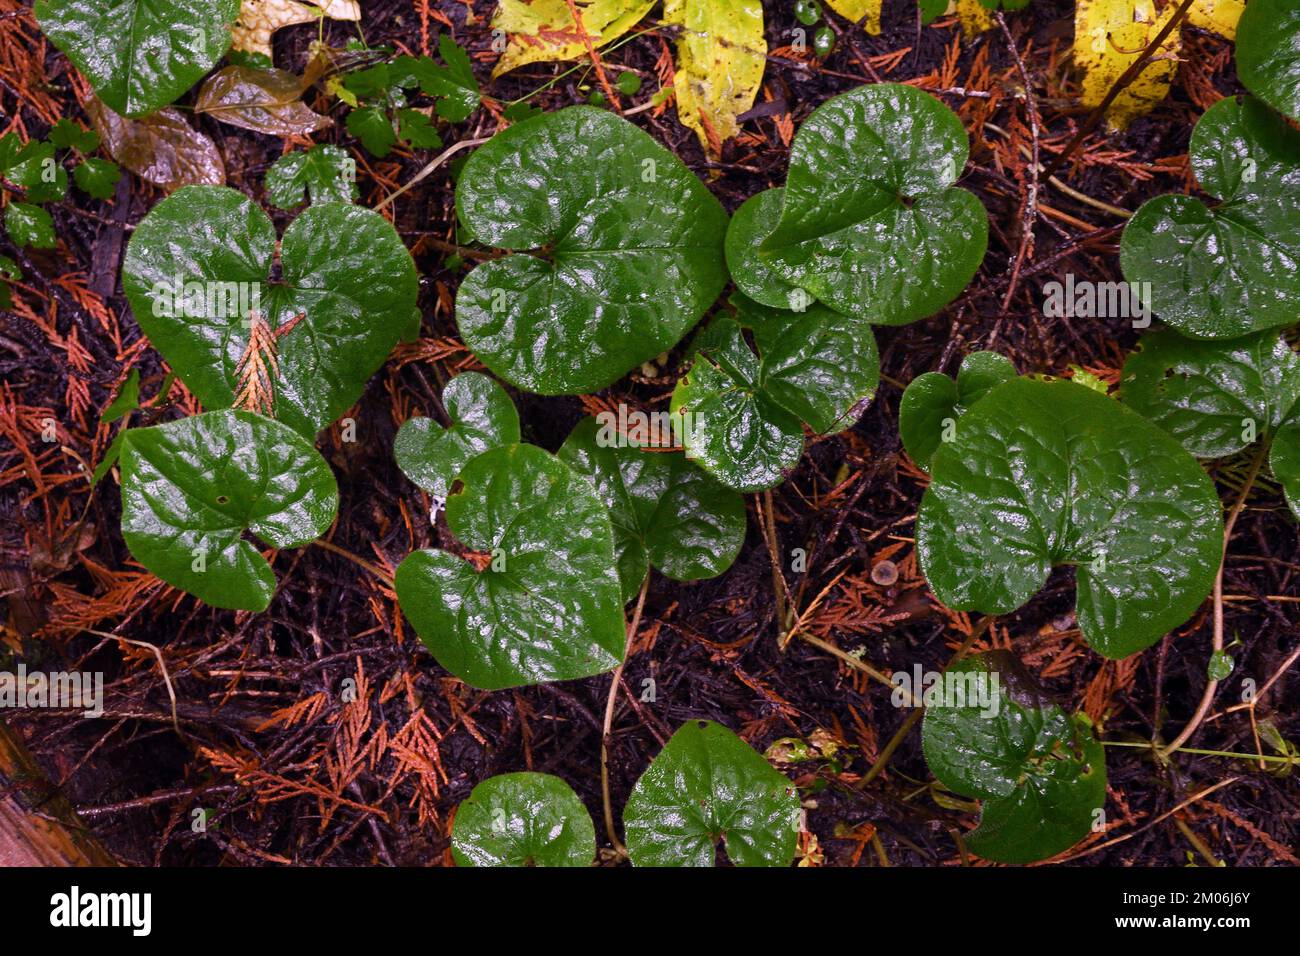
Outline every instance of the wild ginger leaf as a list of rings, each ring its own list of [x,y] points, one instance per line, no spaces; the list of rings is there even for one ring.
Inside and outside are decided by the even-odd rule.
[[[451,835],[451,850],[457,866],[556,867],[585,867],[593,864],[596,848],[594,827],[589,812],[569,785],[559,778],[548,774],[521,772],[494,776],[476,785],[468,798],[457,807]]]
[[[1065,850],[1086,836],[1106,798],[1105,752],[1085,720],[1070,715],[1042,696],[1009,652],[995,651],[965,658],[948,667],[941,700],[926,705],[922,737],[925,759],[938,781],[959,795],[984,801],[979,826],[965,837],[969,848],[980,857],[1003,863],[1027,863],[1045,859]]]
[[[732,565],[744,542],[746,517],[744,501],[678,452],[651,448],[647,450],[627,436],[619,436],[614,428],[588,416],[578,423],[556,455],[577,472],[589,478],[610,512],[624,600],[634,598],[651,564],[673,580],[690,581],[719,576]]]
[[[1222,201],[1211,206],[1194,196],[1162,195],[1146,202],[1126,225],[1121,242],[1120,261],[1126,280],[1142,284],[1145,299],[1157,315],[1184,334],[1201,338],[1233,338],[1255,331],[1295,323],[1300,307],[1300,212],[1300,132],[1257,100],[1227,97],[1205,112],[1192,132],[1189,150],[1191,167],[1204,191]]]
[[[723,841],[729,861],[736,866],[787,867],[793,859],[799,831],[800,805],[795,786],[733,732],[713,721],[689,720],[679,728],[638,781],[628,799],[623,816],[628,851],[634,867],[714,867],[718,843]]]
[[[674,346],[715,300],[726,280],[722,249],[727,217],[717,200],[677,158],[632,124],[604,110],[578,106],[519,122],[471,154],[457,182],[456,199],[461,223],[478,242],[510,250],[541,250],[541,255],[517,254],[480,263],[461,283],[456,298],[456,317],[464,341],[490,370],[518,387],[543,394],[582,393],[606,387],[633,368]]]
[[[260,611],[269,606],[276,584],[274,572],[245,534],[250,533],[265,546],[286,548],[304,545],[327,531],[337,512],[338,496],[336,482],[326,462],[307,440],[278,422],[247,411],[225,410],[205,413],[155,427],[126,430],[121,451],[123,536],[133,556],[156,576],[216,607]]]
[[[492,690],[586,677],[611,671],[623,657],[625,639],[621,598],[609,512],[588,481],[546,451],[523,443],[491,449],[472,459],[459,473],[459,489],[449,495],[446,506],[447,525],[465,547],[486,555],[486,566],[481,571],[468,561],[440,549],[412,552],[398,567],[395,580],[400,606],[427,647],[443,667],[475,688]]]
[[[209,408],[229,407],[235,402],[239,364],[251,337],[250,313],[257,312],[273,332],[294,323],[277,341],[279,373],[274,391],[274,416],[310,438],[354,404],[368,380],[410,325],[419,286],[413,262],[395,229],[376,212],[335,202],[310,206],[288,226],[279,244],[280,277],[270,279],[277,237],[270,218],[239,192],[221,187],[186,187],[156,205],[134,231],[123,265],[123,286],[140,328],[196,396]]]
[[[933,372],[919,375],[909,383],[903,395],[899,410],[899,432],[908,455],[923,469],[928,468],[930,459],[943,441],[955,434],[956,420],[980,398],[996,385],[1016,377],[1016,371],[1010,360],[998,353],[981,351],[972,353],[964,359],[955,380],[941,373]]]
[[[780,220],[774,232],[761,244],[759,253],[784,280],[809,291],[818,300],[846,314],[858,314],[875,324],[905,324],[934,314],[961,292],[979,267],[987,244],[987,216],[979,201],[967,191],[952,186],[964,168],[968,147],[965,130],[955,114],[932,96],[911,86],[875,83],[832,98],[816,109],[795,134]]]
[[[937,598],[953,609],[1002,614],[1018,609],[1043,587],[1053,566],[1075,566],[1078,623],[1088,645],[1113,660],[1142,650],[1187,620],[1210,592],[1221,556],[1223,525],[1220,502],[1206,473],[1171,436],[1118,402],[1076,383],[1018,378],[994,387],[958,420],[954,440],[942,443],[930,460],[931,481],[917,515],[917,548],[921,567]]]
[[[491,448],[520,442],[519,417],[514,404],[501,386],[487,376],[474,372],[464,372],[452,379],[443,390],[442,402],[453,423],[445,429],[431,418],[413,417],[401,425],[394,442],[394,454],[399,467],[408,479],[436,498],[445,499],[455,478],[470,460]]]
[[[1275,109],[1295,119],[1300,119],[1300,7],[1291,0],[1251,0],[1240,17],[1236,48],[1236,65],[1239,78],[1248,90]]]
[[[215,65],[231,45],[231,28],[240,10],[240,0],[214,0],[208,3],[187,3],[176,0],[38,0],[33,9],[42,31],[88,79],[101,99],[116,112],[127,117],[139,117],[172,103]]]
[[[783,187],[775,187],[753,195],[740,206],[732,217],[725,237],[725,251],[728,267],[734,282],[745,295],[757,302],[772,308],[798,310],[816,301],[811,294],[785,281],[759,254],[759,247],[776,226],[781,214],[784,192]]]

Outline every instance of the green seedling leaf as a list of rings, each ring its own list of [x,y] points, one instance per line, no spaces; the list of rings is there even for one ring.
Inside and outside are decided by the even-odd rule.
[[[879,361],[870,324],[818,304],[801,313],[772,310],[736,295],[737,318],[717,317],[696,340],[694,364],[677,382],[670,409],[683,420],[681,431],[687,455],[726,486],[741,491],[762,490],[780,482],[802,455],[804,421],[815,433],[831,434],[851,425],[874,395],[879,377]],[[745,328],[752,332],[758,355],[746,343]]]
[[[67,172],[57,160],[53,143],[34,140],[21,144],[16,134],[8,133],[0,141],[0,173],[5,179],[24,190],[23,197],[29,203],[41,203],[63,199],[67,193],[68,177]]]
[[[306,151],[296,151],[280,157],[267,172],[265,183],[268,201],[277,208],[289,210],[303,203],[305,194],[312,204],[330,202],[352,203],[357,197],[355,162],[343,149],[332,145],[317,145]]]
[[[1300,357],[1276,331],[1267,331],[1224,342],[1186,339],[1170,329],[1145,335],[1124,366],[1121,399],[1127,404],[1178,439],[1190,453],[1200,458],[1221,458],[1243,450],[1258,441],[1270,441],[1270,464],[1276,478],[1281,482],[1293,512],[1300,518],[1300,475],[1296,468],[1300,437]]]
[[[984,801],[979,826],[967,836],[967,846],[977,855],[997,862],[1021,864],[1049,858],[1069,848],[1087,835],[1107,796],[1104,751],[1085,719],[1069,715],[1041,695],[1011,653],[996,651],[972,656],[952,664],[945,676],[941,701],[927,705],[923,722],[923,749],[927,764],[940,782],[956,794]]]
[[[899,413],[899,431],[907,453],[920,468],[928,469],[930,460],[941,443],[955,437],[957,420],[993,387],[1017,376],[1011,361],[997,352],[981,351],[969,354],[962,362],[956,380],[937,372],[924,373],[909,383],[902,397]]]
[[[744,542],[746,514],[742,496],[718,483],[679,452],[652,448],[645,450],[631,437],[618,433],[616,424],[587,417],[574,428],[557,455],[577,472],[589,478],[610,511],[620,580],[625,601],[635,596],[651,564],[673,580],[688,581],[714,577],[729,569]]]
[[[1238,77],[1248,90],[1275,109],[1300,121],[1300,7],[1292,0],[1251,0],[1237,22],[1236,61]]]
[[[784,192],[784,187],[777,187],[755,194],[742,204],[731,219],[725,239],[725,255],[732,279],[743,293],[758,303],[774,308],[800,311],[815,301],[811,294],[785,281],[759,254],[759,247],[776,226],[781,214]]]
[[[84,130],[70,119],[62,118],[55,123],[51,128],[47,138],[55,147],[63,149],[73,149],[83,154],[88,154],[94,152],[100,144],[100,137],[92,130]]]
[[[1232,656],[1227,651],[1216,651],[1211,656],[1207,669],[1207,677],[1213,681],[1222,681],[1227,679],[1233,671],[1235,662]]]
[[[494,776],[478,784],[457,809],[451,835],[452,854],[458,866],[497,867],[584,867],[592,865],[596,851],[595,834],[590,814],[570,786],[558,777],[542,773],[520,772]]]
[[[240,11],[240,0],[215,0],[209,3],[188,3],[175,0],[38,0],[33,9],[42,31],[89,80],[99,97],[119,114],[134,118],[157,110],[176,100],[219,61],[231,45],[231,29]]]
[[[609,513],[589,482],[544,450],[523,443],[495,448],[475,457],[462,471],[446,505],[447,525],[465,547],[489,556],[482,572],[468,561],[441,550],[414,551],[398,567],[395,578],[400,606],[438,663],[473,687],[491,690],[591,676],[612,670],[624,656],[622,603]]]
[[[1203,190],[1222,201],[1212,206],[1193,196],[1163,195],[1146,202],[1128,223],[1121,239],[1121,265],[1126,279],[1139,284],[1141,296],[1163,320],[1185,334],[1200,338],[1233,338],[1254,331],[1295,323],[1300,310],[1300,231],[1294,227],[1300,216],[1300,133],[1257,100],[1228,98],[1219,101],[1202,116],[1193,130],[1189,150],[1191,166]]]
[[[11,202],[5,209],[5,226],[10,238],[17,247],[32,246],[38,248],[53,248],[56,244],[53,222],[48,212],[41,207],[21,202]]]
[[[498,134],[469,158],[457,182],[456,199],[460,220],[478,242],[510,250],[531,251],[481,263],[461,282],[456,299],[457,322],[465,342],[489,369],[512,384],[544,395],[589,392],[608,386],[631,369],[673,347],[713,303],[727,280],[722,256],[727,214],[704,186],[674,155],[632,124],[602,109],[572,107],[519,122]]]
[[[841,312],[859,314],[875,324],[903,324],[930,316],[947,304],[966,286],[982,262],[987,244],[988,220],[981,203],[970,193],[952,186],[966,166],[968,139],[959,118],[936,98],[912,86],[875,83],[832,98],[812,113],[794,137],[781,217],[773,233],[761,244],[760,253],[781,277]]]
[[[218,608],[263,611],[269,606],[277,583],[272,569],[246,535],[250,533],[266,546],[280,549],[305,545],[328,530],[338,510],[337,484],[327,464],[309,442],[284,425],[251,412],[222,409],[159,426],[127,430],[121,450],[122,534],[133,556],[154,575]]]
[[[1191,616],[1211,590],[1222,552],[1223,523],[1220,504],[1209,478],[1190,455],[1165,432],[1115,400],[1072,382],[1019,378],[994,387],[958,420],[955,439],[941,444],[930,460],[931,478],[917,517],[917,546],[921,567],[937,597],[951,608],[1003,615],[1017,609],[1042,588],[1053,565],[1076,566],[1077,621],[1088,645],[1108,658],[1117,659],[1144,649]]]
[[[438,99],[436,108],[438,115],[454,123],[464,122],[480,104],[480,90],[473,73],[471,60],[468,55],[446,32],[439,37],[439,55],[447,66],[440,66],[427,57],[399,57],[394,65],[399,71],[407,73],[417,82],[422,92]]]
[[[399,139],[412,149],[434,149],[442,146],[442,140],[427,114],[417,109],[407,108],[396,111]]]
[[[394,452],[397,463],[407,478],[440,501],[445,501],[453,481],[471,459],[492,448],[520,443],[520,425],[517,410],[504,389],[489,377],[475,372],[465,372],[452,379],[443,390],[442,402],[453,424],[445,429],[432,419],[424,417],[411,418],[400,427],[394,443]]]
[[[353,110],[347,115],[346,126],[349,133],[361,141],[363,147],[374,156],[382,158],[388,155],[397,142],[397,136],[387,112],[383,108],[371,106]]]
[[[12,308],[12,290],[9,283],[20,281],[22,277],[22,270],[15,261],[8,256],[0,255],[0,308]]]
[[[132,369],[115,397],[100,417],[100,424],[114,423],[139,407],[139,384],[140,378],[138,369]]]
[[[682,725],[640,778],[627,802],[623,817],[627,846],[633,865],[643,867],[714,867],[718,842],[724,841],[728,859],[734,866],[788,866],[794,857],[799,829],[800,805],[795,787],[750,746],[725,727],[711,721],[691,720]]]
[[[251,313],[257,313],[274,332],[294,321],[295,325],[276,339],[278,373],[273,382],[273,416],[310,438],[356,403],[369,376],[380,367],[401,335],[410,329],[419,284],[411,257],[393,227],[376,212],[335,202],[310,206],[289,225],[280,242],[278,276],[270,278],[277,240],[272,220],[241,193],[225,187],[185,187],[156,205],[134,231],[123,265],[123,286],[138,322],[154,346],[206,407],[228,407],[235,402],[240,362],[249,349]]]
[[[117,184],[121,178],[121,170],[114,162],[93,157],[86,159],[74,169],[73,177],[77,185],[82,191],[95,198],[102,200],[108,200],[114,196]]]

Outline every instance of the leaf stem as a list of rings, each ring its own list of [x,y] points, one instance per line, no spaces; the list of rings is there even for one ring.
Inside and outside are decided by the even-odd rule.
[[[1224,645],[1223,581],[1228,545],[1236,522],[1244,507],[1247,498],[1261,469],[1268,452],[1269,442],[1259,442],[1259,448],[1251,464],[1238,496],[1226,520],[1220,565],[1215,578],[1213,593],[1213,633],[1212,640],[1213,654],[1221,653]],[[1181,748],[1191,737],[1209,712],[1219,681],[1211,679],[1207,684],[1194,715],[1174,741],[1160,751],[1160,756],[1166,757]]]
[[[1190,754],[1256,761],[1265,761],[1279,763],[1296,763],[1296,758],[1285,756],[1263,755],[1258,754],[1195,748],[1179,747],[1176,752]],[[1103,746],[1142,749],[1155,749],[1155,745],[1151,743],[1122,741],[1101,741]],[[1162,751],[1161,756],[1166,756]]]
[[[391,590],[395,587],[393,576],[377,565],[360,557],[328,540],[322,539],[315,539],[312,544],[330,552],[345,558],[374,575]]]
[[[617,835],[614,823],[608,771],[608,749],[618,689],[627,660],[631,652],[635,636],[638,630],[650,579],[648,569],[639,592],[632,619],[627,631],[626,642],[623,657],[614,671],[606,705],[602,730],[600,762],[603,814],[607,835],[613,849],[621,857],[628,856],[626,848]]]

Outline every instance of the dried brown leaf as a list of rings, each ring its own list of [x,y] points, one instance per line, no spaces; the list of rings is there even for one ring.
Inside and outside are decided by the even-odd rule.
[[[85,105],[87,115],[112,158],[122,166],[149,182],[171,191],[186,185],[224,184],[226,180],[224,163],[216,146],[207,135],[191,127],[182,113],[174,108],[167,108],[139,119],[126,119],[92,96]]]
[[[311,4],[300,3],[295,0],[245,0],[233,30],[233,49],[251,53],[260,53],[270,58],[272,54],[271,39],[273,33],[282,27],[302,23],[314,22],[323,13],[329,19],[359,21],[361,17],[359,0],[324,0]]]
[[[231,66],[221,70],[209,77],[200,90],[195,105],[196,112],[209,114],[221,122],[258,132],[279,136],[306,135],[333,124],[331,119],[315,112],[302,101],[301,97],[314,78],[311,72],[302,77],[285,70]]]

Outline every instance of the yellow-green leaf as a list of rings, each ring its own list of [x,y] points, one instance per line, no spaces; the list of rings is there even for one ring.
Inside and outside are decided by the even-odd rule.
[[[1118,77],[1138,58],[1175,11],[1177,4],[1168,4],[1158,16],[1151,0],[1079,0],[1076,6],[1074,60],[1082,75],[1082,104],[1089,107],[1098,107]],[[1148,112],[1166,97],[1177,69],[1176,55],[1180,46],[1179,33],[1173,30],[1162,44],[1157,54],[1145,68],[1119,95],[1107,110],[1106,117],[1112,128],[1123,130],[1135,118]]]
[[[964,36],[969,39],[992,28],[995,24],[992,12],[978,0],[952,0],[949,5],[949,12],[956,12],[962,27]]]
[[[879,35],[881,31],[881,12],[882,0],[827,0],[828,5],[837,13],[844,18],[854,24],[866,17],[863,27],[868,34]]]
[[[751,108],[761,83],[767,47],[764,36],[762,4],[758,0],[664,0],[664,22],[683,26],[683,31],[677,42],[678,56],[676,87],[678,115],[682,124],[695,131],[708,153],[717,154],[725,141],[739,132],[737,117]]]
[[[1230,40],[1235,40],[1238,21],[1246,5],[1240,0],[1195,0],[1187,15],[1187,22],[1192,25],[1220,35]]]
[[[586,54],[586,48],[567,0],[501,0],[491,23],[493,30],[503,30],[508,36],[507,46],[491,74],[495,77],[526,64],[541,61],[578,59]],[[654,4],[654,0],[573,0],[585,31],[597,49],[623,35],[640,21]]]

